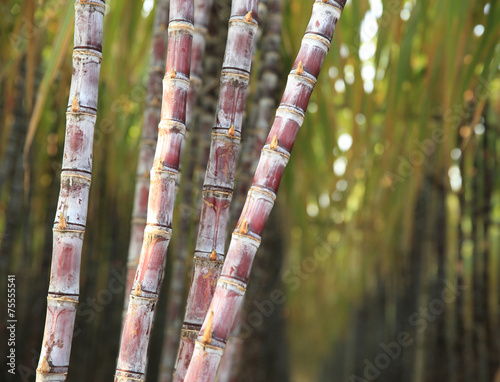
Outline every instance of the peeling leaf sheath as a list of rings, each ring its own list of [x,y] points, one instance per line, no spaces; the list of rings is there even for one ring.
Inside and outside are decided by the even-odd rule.
[[[216,372],[230,331],[233,325],[246,289],[254,257],[259,245],[265,223],[273,206],[284,169],[288,161],[298,130],[302,124],[306,109],[324,59],[329,49],[335,27],[346,1],[320,0],[314,3],[312,14],[298,54],[289,76],[283,96],[270,132],[267,139],[242,213],[233,235],[224,266],[216,288],[212,302],[213,310],[213,317],[206,316],[197,340],[191,362],[184,382],[212,382],[215,378]],[[210,320],[211,338],[210,346],[202,342],[208,322]],[[274,140],[277,148],[270,147]],[[296,74],[300,64],[300,70],[301,74]]]

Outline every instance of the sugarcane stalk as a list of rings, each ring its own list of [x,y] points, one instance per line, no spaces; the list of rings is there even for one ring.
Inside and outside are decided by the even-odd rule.
[[[178,262],[178,268],[172,271],[172,279],[167,302],[167,321],[164,335],[165,337],[160,368],[160,381],[171,379],[180,339],[180,333],[184,312],[184,299],[186,286],[185,277],[187,272],[189,247],[188,243],[191,239],[197,226],[201,208],[199,197],[203,183],[203,179],[201,175],[207,164],[210,147],[210,133],[213,126],[214,116],[217,105],[218,83],[218,76],[220,72],[224,47],[220,42],[225,40],[227,32],[227,23],[221,23],[217,15],[210,23],[206,40],[207,46],[203,69],[203,86],[200,109],[197,115],[189,146],[188,163],[184,180],[181,185],[183,214],[179,227],[179,233],[176,237],[175,258],[183,257],[183,263]],[[170,307],[171,299],[181,300],[177,306],[179,310]],[[180,268],[184,263],[184,269]]]
[[[180,338],[180,331],[182,324],[182,317],[186,282],[185,281],[187,263],[188,243],[192,217],[191,209],[193,192],[193,177],[196,154],[198,146],[191,136],[190,154],[187,174],[181,186],[182,204],[186,207],[181,213],[179,228],[179,232],[176,238],[176,247],[172,264],[171,279],[168,293],[165,335],[162,351],[162,356],[159,371],[159,382],[171,381]],[[190,134],[198,134],[192,131],[193,126],[195,104],[202,85],[203,65],[203,58],[205,53],[207,29],[212,7],[212,0],[196,0],[194,11],[194,31],[192,47],[191,70],[191,78],[186,107],[186,126]],[[184,145],[180,152],[183,157]]]
[[[281,0],[266,1],[259,2],[259,16],[264,25],[263,39],[261,49],[261,66],[259,67],[258,86],[253,98],[253,108],[248,119],[248,127],[246,131],[249,136],[247,140],[243,145],[241,156],[241,171],[235,197],[231,209],[234,217],[232,220],[236,222],[238,217],[234,216],[241,211],[245,202],[247,192],[251,185],[252,175],[255,171],[260,155],[260,150],[264,144],[270,127],[275,106],[279,101],[278,97],[280,56],[279,51],[281,40],[282,13]],[[224,382],[239,379],[237,374],[239,367],[241,354],[243,347],[243,341],[239,336],[241,325],[241,317],[236,319],[227,344],[226,350],[221,362],[217,379],[220,382]],[[262,15],[266,15],[265,23]]]
[[[72,339],[79,294],[79,283],[81,254],[86,223],[89,193],[91,181],[93,137],[97,111],[98,87],[100,69],[102,58],[102,41],[105,0],[94,0],[90,2],[79,0],[75,2],[75,27],[73,57],[73,71],[66,116],[66,131],[59,197],[53,231],[53,250],[45,329],[41,352],[37,370],[37,381],[65,381],[68,370]]]
[[[232,220],[236,223],[239,214],[245,202],[247,193],[252,181],[252,176],[257,166],[260,156],[260,151],[264,144],[268,134],[276,105],[279,101],[278,97],[280,54],[282,16],[281,11],[281,0],[268,0],[267,18],[264,28],[264,33],[261,50],[261,65],[259,69],[257,90],[253,97],[253,106],[248,119],[248,128],[245,132],[249,135],[242,147],[241,157],[240,176],[235,193],[235,197],[231,208],[233,216]],[[261,1],[259,8],[265,4]],[[259,16],[264,12],[259,11]]]
[[[196,342],[194,353],[185,378],[186,382],[210,382],[214,380],[231,329],[240,307],[246,288],[253,260],[259,246],[264,226],[275,201],[278,188],[299,128],[302,124],[309,99],[315,85],[324,59],[329,49],[335,27],[345,4],[345,0],[319,0],[314,3],[312,14],[298,54],[289,76],[283,96],[270,132],[262,151],[260,160],[240,218],[233,233],[227,256],[211,304]]]
[[[156,303],[157,303],[165,265],[167,248],[171,239],[173,210],[176,192],[176,184],[179,174],[181,148],[186,130],[186,108],[190,79],[190,66],[193,32],[194,6],[193,1],[172,0],[170,4],[168,35],[168,46],[165,76],[163,80],[163,92],[161,114],[161,121],[158,127],[158,140],[150,176],[151,177],[148,204],[147,219],[140,258],[131,292],[127,314],[124,325],[115,377],[115,381],[143,381],[146,370],[147,353]]]
[[[170,0],[159,0],[156,5],[152,43],[152,52],[149,67],[149,75],[145,108],[136,176],[136,182],[133,207],[127,266],[127,272],[126,291],[131,291],[140,256],[146,222],[150,180],[149,179],[149,171],[152,167],[158,135],[158,125],[161,117],[160,102],[162,94],[162,77],[165,71],[165,60],[168,34],[167,29]],[[129,297],[126,292],[124,302],[124,318],[128,307]]]
[[[215,125],[212,131],[211,146],[202,194],[202,208],[193,265],[193,274],[181,336],[181,342],[177,359],[174,381],[183,381],[194,347],[194,342],[209,306],[224,259],[225,233],[233,190],[235,169],[241,136],[243,117],[247,93],[253,48],[253,40],[258,27],[257,18],[258,0],[233,0],[226,47],[220,81],[220,90]]]
[[[222,23],[218,20],[214,20],[219,25],[209,25],[209,34],[207,37],[207,51],[204,66],[204,90],[200,99],[200,111],[198,123],[199,125],[199,138],[198,143],[199,147],[196,159],[193,178],[194,184],[193,190],[197,192],[197,199],[193,198],[193,205],[196,210],[196,216],[198,220],[201,213],[202,198],[200,197],[203,186],[205,171],[207,166],[210,150],[211,132],[214,125],[215,113],[217,109],[219,88],[219,76],[222,66],[222,58],[224,54],[224,46],[220,42],[226,40],[228,27],[226,23]]]
[[[184,266],[187,267],[188,241],[191,237],[191,233],[197,226],[202,204],[198,199],[203,183],[203,179],[201,175],[207,164],[210,147],[210,133],[212,129],[217,105],[218,83],[218,76],[221,69],[224,46],[219,42],[227,36],[227,23],[220,23],[220,16],[216,16],[210,23],[208,35],[206,39],[207,49],[204,61],[202,84],[205,84],[200,99],[200,111],[196,119],[189,146],[188,164],[183,184],[182,206],[190,222],[183,215],[176,240],[175,257],[181,256],[185,259]],[[160,378],[172,378],[172,371],[167,370],[175,364],[180,337],[179,334],[184,312],[184,305],[180,305],[178,313],[167,306],[167,320],[164,337],[169,344],[164,346],[160,369]],[[186,269],[180,271],[180,267],[173,272],[171,283],[175,283],[180,288],[172,293],[177,295],[176,300],[182,295],[182,303],[184,300],[186,285],[185,281]],[[187,188],[190,192],[188,197],[183,193]],[[169,290],[168,305],[171,301],[170,290],[173,286]],[[173,338],[175,345],[170,342],[169,337]],[[184,223],[190,223],[187,230]],[[179,326],[177,327],[177,316],[179,316]],[[185,230],[190,232],[180,232]]]

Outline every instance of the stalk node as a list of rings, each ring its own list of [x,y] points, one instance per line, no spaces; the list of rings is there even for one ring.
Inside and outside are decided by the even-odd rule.
[[[136,296],[140,296],[142,292],[141,286],[140,283],[137,283],[136,287],[134,291],[134,295]]]
[[[217,257],[216,255],[216,251],[215,249],[211,252],[210,257],[210,259],[211,261],[215,261]]]
[[[299,75],[303,74],[304,72],[302,61],[299,61],[296,71],[296,74]]]
[[[249,229],[249,227],[247,219],[244,219],[240,227],[240,230],[239,230],[241,234],[247,234]]]
[[[58,228],[61,230],[63,230],[67,228],[67,223],[65,218],[64,217],[62,212],[60,212],[60,220],[59,218]]]
[[[212,335],[211,330],[212,322],[214,313],[212,309],[210,312],[205,331],[203,335],[202,340],[203,344],[207,345],[211,343],[212,339]]]
[[[270,149],[272,150],[276,150],[278,147],[278,142],[277,135],[274,135],[274,136],[270,145]]]
[[[175,70],[172,67],[169,72],[167,74],[167,78],[175,78],[177,74]]]
[[[77,112],[79,111],[79,107],[78,98],[77,100],[76,95],[74,95],[72,101],[72,112]]]
[[[50,365],[48,362],[46,357],[44,356],[42,360],[41,364],[38,370],[36,370],[40,372],[41,373],[50,373],[51,369]]]

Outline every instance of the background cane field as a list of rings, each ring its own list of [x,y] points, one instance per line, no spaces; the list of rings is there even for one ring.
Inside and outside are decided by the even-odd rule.
[[[13,0],[0,2],[0,381],[44,381],[67,372],[68,381],[200,381],[209,381],[200,360],[210,359],[211,372],[217,370],[219,350],[229,336],[215,381],[342,382],[500,382],[500,2],[490,0],[234,0],[180,0],[108,1]],[[260,242],[248,281],[234,277],[252,258],[250,241]],[[84,212],[89,181],[88,213],[72,213],[73,201]],[[314,49],[327,49],[332,44],[322,64]],[[301,126],[293,144],[292,123]],[[63,312],[72,311],[70,320],[62,322]],[[290,158],[280,183],[279,171]],[[80,140],[72,131],[87,131]],[[75,271],[66,280],[65,266]]]

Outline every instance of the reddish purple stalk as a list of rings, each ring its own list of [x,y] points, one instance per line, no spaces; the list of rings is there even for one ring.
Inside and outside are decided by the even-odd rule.
[[[172,264],[171,278],[168,295],[166,328],[159,372],[159,382],[170,382],[173,377],[173,373],[180,337],[184,304],[184,297],[186,285],[185,280],[187,263],[187,242],[190,237],[191,215],[190,210],[181,212],[179,232],[176,238],[178,242]],[[212,8],[212,0],[199,0],[195,2],[194,17],[194,32],[192,48],[191,71],[191,81],[188,94],[186,116],[186,126],[189,132],[193,126],[194,109],[202,83],[203,65],[203,59],[205,52],[207,28]],[[189,161],[187,177],[182,184],[182,203],[190,207],[192,203],[192,181],[195,159],[193,156]]]
[[[65,144],[61,175],[61,185],[53,232],[53,251],[45,328],[40,358],[37,370],[37,381],[65,381],[68,370],[76,311],[79,297],[80,266],[83,241],[86,225],[89,194],[91,184],[93,139],[97,108],[99,74],[102,58],[102,45],[103,23],[105,4],[104,0],[95,0],[91,2],[75,1],[75,28],[73,58],[73,71],[67,111]]]
[[[141,139],[141,143],[136,174],[136,184],[132,217],[127,266],[126,292],[131,290],[140,256],[146,222],[150,180],[149,181],[149,172],[152,166],[158,134],[158,125],[160,121],[160,101],[162,94],[162,77],[165,71],[165,59],[168,33],[167,28],[169,13],[169,0],[160,0],[156,5],[152,45],[152,53],[149,66],[149,77],[147,91],[147,97]],[[124,310],[124,317],[126,314],[129,300],[129,296],[125,293]]]
[[[243,299],[255,254],[260,244],[261,235],[270,212],[273,206],[284,169],[288,161],[295,139],[304,117],[310,97],[315,85],[324,59],[329,49],[335,26],[341,14],[346,0],[315,1],[311,18],[302,41],[301,47],[288,79],[286,88],[265,145],[243,210],[233,235],[226,259],[211,304],[196,342],[194,353],[185,378],[186,382],[213,382],[216,374],[227,340]]]
[[[245,202],[247,192],[251,185],[252,177],[259,160],[261,150],[267,137],[276,105],[279,101],[279,74],[280,56],[279,52],[281,40],[282,12],[281,0],[271,0],[259,2],[259,15],[264,25],[264,29],[261,47],[261,60],[259,70],[259,76],[257,89],[253,98],[254,105],[250,114],[247,133],[249,137],[243,147],[241,155],[241,169],[240,178],[232,208],[232,213],[236,222],[237,218],[236,214],[241,211]],[[237,381],[241,362],[241,355],[243,348],[243,340],[238,337],[241,327],[241,316],[235,320],[218,373],[217,380],[220,382]]]
[[[140,259],[135,278],[124,325],[117,367],[114,381],[143,381],[146,369],[147,353],[154,314],[163,275],[167,250],[171,236],[172,219],[180,161],[181,148],[185,133],[186,106],[189,86],[190,64],[192,43],[194,10],[193,0],[171,0],[168,34],[168,47],[165,76],[163,82],[163,93],[161,119],[155,156],[150,174],[151,178],[148,205],[147,222]]]
[[[224,257],[226,229],[233,190],[235,169],[240,141],[253,49],[253,39],[257,29],[257,0],[233,0],[227,42],[220,81],[221,85],[216,117],[216,123],[212,133],[210,154],[202,194],[203,201],[193,267],[192,285],[189,292],[174,380],[183,381],[194,347],[194,342],[210,304]]]

